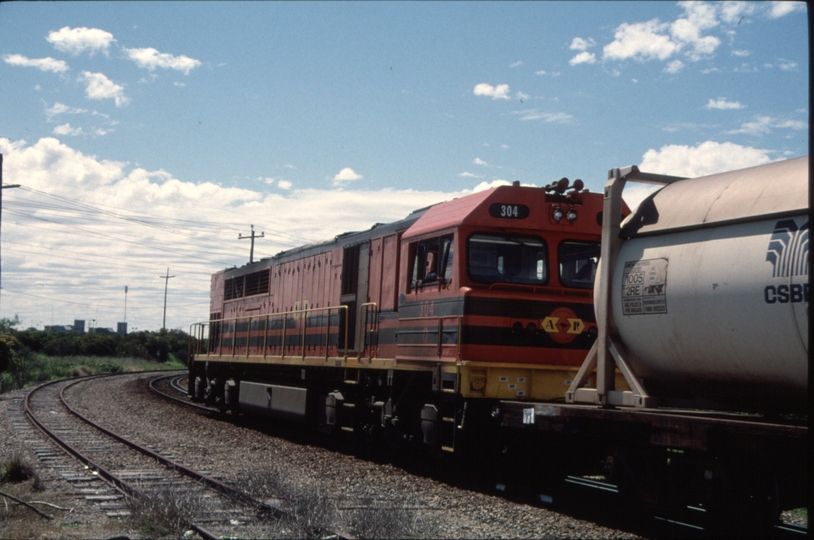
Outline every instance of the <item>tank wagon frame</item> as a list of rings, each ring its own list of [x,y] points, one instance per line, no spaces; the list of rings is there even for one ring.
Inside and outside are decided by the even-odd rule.
[[[808,381],[808,157],[694,179],[643,173],[636,166],[610,170],[605,190],[602,253],[595,288],[598,338],[565,395],[566,404],[501,402],[501,423],[512,435],[505,457],[510,460],[537,439],[537,449],[549,449],[551,462],[569,461],[559,470],[578,477],[601,478],[638,507],[647,506],[671,520],[694,522],[709,530],[731,533],[734,525],[744,537],[767,534],[782,510],[808,506],[808,430],[805,412]],[[615,210],[628,180],[668,186],[650,196],[623,223]],[[649,275],[632,281],[644,259]],[[617,371],[621,372],[630,389],[616,388]],[[699,325],[713,328],[709,333],[698,330]]]

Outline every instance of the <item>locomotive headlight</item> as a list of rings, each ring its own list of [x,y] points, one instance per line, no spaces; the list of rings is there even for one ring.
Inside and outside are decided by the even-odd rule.
[[[570,209],[567,213],[566,218],[569,222],[573,222],[577,219],[577,215],[575,211]]]
[[[563,213],[561,209],[560,208],[556,208],[553,213],[552,215],[555,221],[559,222],[563,217]]]

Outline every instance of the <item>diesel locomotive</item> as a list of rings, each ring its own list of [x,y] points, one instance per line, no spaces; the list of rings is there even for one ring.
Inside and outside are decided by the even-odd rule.
[[[194,398],[232,409],[314,424],[323,432],[384,433],[392,441],[411,441],[452,453],[469,423],[473,429],[500,399],[553,400],[563,396],[598,334],[591,293],[599,255],[603,197],[584,189],[582,181],[562,179],[544,188],[515,185],[494,188],[422,209],[395,223],[374,225],[370,230],[343,234],[327,242],[305,246],[238,268],[224,270],[212,276],[210,320],[192,327],[198,348],[190,365],[190,389]]]

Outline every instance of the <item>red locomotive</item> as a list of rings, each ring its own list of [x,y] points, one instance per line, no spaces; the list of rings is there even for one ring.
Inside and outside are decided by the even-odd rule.
[[[399,222],[375,225],[368,231],[341,234],[331,241],[300,247],[252,264],[216,273],[212,278],[210,320],[192,327],[198,346],[189,369],[193,398],[234,409],[316,424],[323,431],[341,430],[358,433],[382,431],[398,440],[415,440],[451,452],[468,419],[473,424],[499,400],[560,400],[598,335],[591,298],[601,235],[603,196],[583,189],[583,182],[564,179],[545,187],[502,186],[418,210]]]

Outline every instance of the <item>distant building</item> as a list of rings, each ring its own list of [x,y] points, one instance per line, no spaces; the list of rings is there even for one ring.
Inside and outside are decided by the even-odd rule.
[[[65,333],[74,331],[74,327],[67,325],[47,325],[43,328],[48,332],[61,333]]]
[[[127,335],[127,323],[125,322],[118,322],[117,325],[117,334],[121,336],[123,336]]]
[[[85,332],[85,320],[75,320],[74,323],[73,327],[73,331],[80,334],[84,334]]]
[[[114,335],[117,333],[111,328],[107,328],[97,327],[93,329],[93,333],[101,334],[106,335]]]

